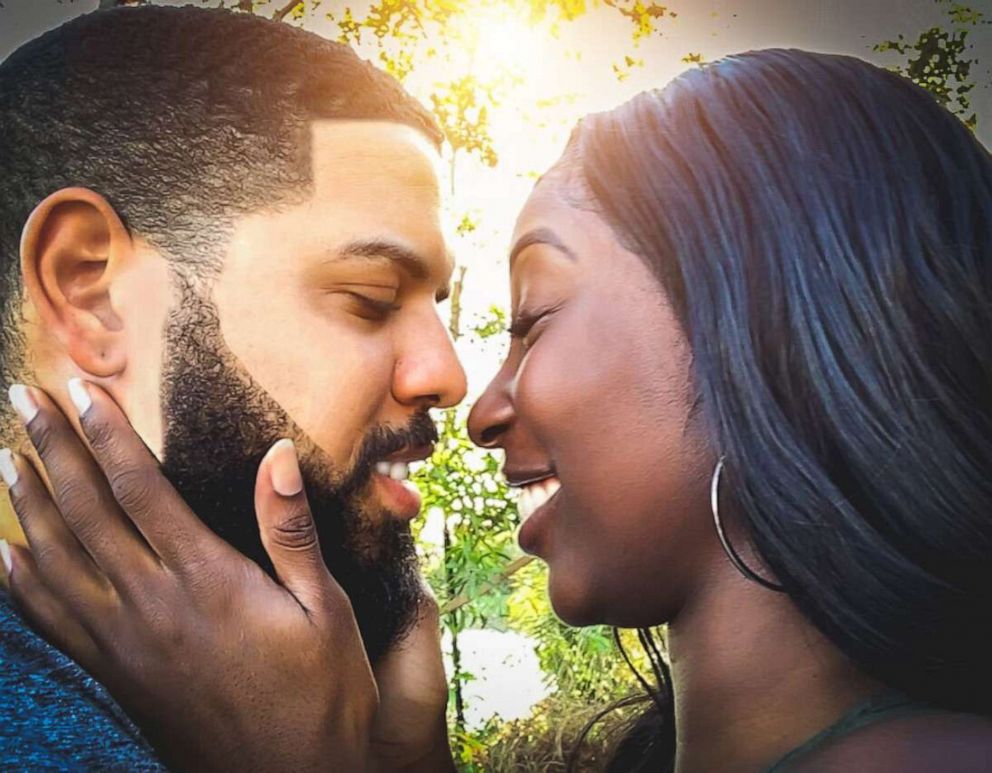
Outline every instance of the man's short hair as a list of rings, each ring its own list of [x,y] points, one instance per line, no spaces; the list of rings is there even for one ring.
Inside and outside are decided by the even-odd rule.
[[[86,186],[107,197],[131,231],[144,237],[171,261],[181,261],[201,272],[217,271],[220,261],[218,246],[237,216],[306,198],[312,186],[309,122],[318,119],[360,119],[393,121],[415,127],[438,148],[443,138],[431,115],[392,78],[360,59],[350,48],[285,24],[222,10],[144,6],[95,12],[77,18],[25,44],[0,65],[0,361],[0,370],[8,381],[21,373],[19,239],[23,225],[33,208],[49,194],[65,186]]]

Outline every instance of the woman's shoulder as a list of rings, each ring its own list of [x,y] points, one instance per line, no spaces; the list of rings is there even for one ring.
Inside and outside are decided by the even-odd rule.
[[[939,770],[943,773],[977,773],[992,770],[992,718],[970,714],[946,712],[935,712],[926,714],[896,718],[867,725],[824,746],[802,760],[793,770],[804,773],[833,773],[856,770],[866,773],[909,773]]]

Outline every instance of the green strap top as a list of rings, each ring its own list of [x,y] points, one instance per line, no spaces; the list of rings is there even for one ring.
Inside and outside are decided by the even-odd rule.
[[[865,726],[882,721],[943,711],[939,708],[915,701],[900,693],[892,691],[878,694],[859,704],[839,718],[836,722],[811,737],[788,753],[767,769],[765,773],[783,773],[801,758],[832,741],[849,734]]]

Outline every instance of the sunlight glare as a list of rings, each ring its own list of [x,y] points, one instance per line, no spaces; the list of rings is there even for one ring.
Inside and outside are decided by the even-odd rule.
[[[480,77],[486,79],[498,78],[507,71],[517,77],[530,78],[540,62],[542,47],[541,42],[534,28],[524,19],[502,13],[481,13],[476,20],[477,45],[473,55],[475,72]]]

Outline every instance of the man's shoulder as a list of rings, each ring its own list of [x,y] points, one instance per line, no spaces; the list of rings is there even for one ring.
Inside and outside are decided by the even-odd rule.
[[[163,768],[137,729],[103,687],[72,660],[42,640],[27,627],[12,608],[8,596],[0,590],[0,751],[0,767],[7,769],[84,769],[159,770]]]

